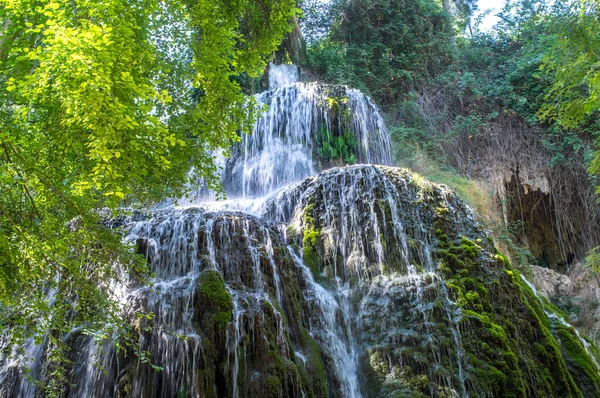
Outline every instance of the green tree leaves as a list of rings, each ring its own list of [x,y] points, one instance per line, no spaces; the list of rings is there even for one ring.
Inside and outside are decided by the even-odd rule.
[[[543,119],[553,122],[566,129],[571,129],[583,126],[590,123],[590,116],[597,115],[600,110],[600,35],[600,2],[596,0],[582,0],[573,4],[557,26],[554,34],[555,40],[544,60],[543,69],[554,76],[550,90],[538,115]],[[600,174],[600,151],[596,151],[590,166],[591,174]]]
[[[340,0],[334,2],[332,15],[336,16],[332,22],[329,34],[318,42],[309,47],[309,54],[313,65],[328,81],[345,84],[368,91],[381,105],[392,105],[416,83],[429,75],[441,72],[450,61],[451,53],[449,19],[441,6],[430,0],[412,0],[408,1],[382,0],[359,1],[355,0]]]
[[[69,317],[50,317],[51,312],[76,310],[79,315],[75,322],[101,326],[108,319],[118,323],[118,306],[111,299],[111,282],[125,268],[143,272],[145,265],[122,243],[119,234],[104,227],[96,208],[146,203],[180,195],[189,189],[191,179],[203,178],[211,186],[219,185],[212,150],[228,147],[241,131],[249,131],[258,111],[251,100],[244,96],[234,78],[242,73],[258,76],[290,27],[289,21],[296,11],[294,0],[51,0],[0,0],[0,279],[0,322],[22,328],[15,336],[51,329],[64,331],[73,326]],[[50,288],[59,292],[52,310],[48,304],[46,295]]]

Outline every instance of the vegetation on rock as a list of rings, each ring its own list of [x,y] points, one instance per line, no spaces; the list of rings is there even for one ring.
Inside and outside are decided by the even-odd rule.
[[[410,167],[438,182],[447,183],[480,211],[515,263],[525,265],[529,262],[563,271],[572,263],[584,260],[589,251],[600,244],[600,212],[595,191],[597,184],[597,102],[598,3],[594,0],[576,2],[536,0],[510,0],[497,9],[499,18],[496,25],[483,31],[478,28],[477,2],[412,0],[406,2],[375,0],[370,1],[334,0],[323,18],[314,14],[315,5],[309,1],[304,24],[309,28],[317,22],[322,28],[308,42],[312,68],[325,81],[349,84],[365,90],[384,108],[395,145],[396,158],[400,165]]]

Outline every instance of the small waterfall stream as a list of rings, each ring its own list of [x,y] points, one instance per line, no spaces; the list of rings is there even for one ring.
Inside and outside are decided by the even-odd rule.
[[[520,278],[532,291],[544,310],[545,314],[552,323],[557,323],[563,326],[575,334],[576,337],[592,360],[595,366],[597,371],[600,372],[600,364],[597,357],[593,352],[591,348],[591,344],[585,339],[584,339],[576,328],[565,320],[563,317],[558,314],[547,309],[547,305],[535,286],[526,278],[521,273]]]
[[[301,270],[309,289],[305,290],[306,299],[311,305],[312,312],[311,323],[309,330],[332,360],[335,373],[340,380],[341,387],[339,392],[340,396],[352,398],[362,397],[358,382],[358,354],[350,326],[351,316],[347,303],[347,297],[340,291],[337,297],[314,280],[314,276],[291,246],[287,246],[296,266]]]

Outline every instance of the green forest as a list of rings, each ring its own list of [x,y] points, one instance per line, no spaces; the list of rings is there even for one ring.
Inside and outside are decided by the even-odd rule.
[[[0,0],[0,397],[152,397],[291,396],[336,397],[600,396],[600,314],[600,134],[600,0],[507,0],[491,12],[476,0]],[[401,302],[419,302],[423,337],[380,337],[387,347],[363,330],[404,330],[408,327],[392,315],[379,327],[370,323],[378,289],[398,295],[387,313],[404,314]],[[216,203],[254,199],[264,213],[224,207],[191,220],[174,205],[181,198],[193,199],[207,190]],[[311,160],[310,172],[294,180],[267,169],[233,188],[226,184],[278,158],[293,173],[304,155]],[[300,106],[303,97],[285,88],[269,88],[270,76],[282,66],[298,68],[297,91],[314,101],[315,111]],[[182,305],[167,288],[171,270],[188,261],[191,300]],[[119,372],[101,360],[77,357],[86,346],[73,335],[89,337],[120,362]],[[262,202],[248,192],[268,182],[269,194],[294,182],[307,191],[285,192]],[[419,298],[395,292],[390,281],[410,274]],[[148,342],[164,331],[175,340],[173,357]],[[91,379],[94,366],[115,379],[82,389],[79,379]],[[289,143],[284,132],[306,124],[312,133]],[[145,293],[142,308],[132,309],[131,286]],[[250,141],[263,125],[277,132],[257,144]],[[293,146],[315,145],[301,155],[280,155]],[[339,342],[352,361],[337,358],[332,341]],[[377,171],[360,170],[362,163],[386,165]],[[349,170],[346,179],[332,179],[338,167]],[[353,191],[366,205],[348,206]],[[188,310],[193,321],[172,326]],[[262,151],[256,166],[248,160],[252,151]],[[340,364],[355,361],[356,377]],[[369,176],[366,182],[355,176],[356,169]],[[24,376],[13,376],[17,361]],[[186,358],[181,369],[170,365]],[[324,303],[336,308],[330,317]],[[484,25],[494,13],[494,26]],[[360,380],[358,388],[345,378]]]

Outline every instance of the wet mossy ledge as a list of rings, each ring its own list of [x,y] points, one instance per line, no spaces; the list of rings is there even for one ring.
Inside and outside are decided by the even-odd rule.
[[[354,380],[362,397],[600,397],[600,376],[594,356],[598,351],[565,322],[560,312],[538,295],[496,249],[483,228],[476,222],[470,209],[445,186],[434,184],[407,170],[389,167],[358,165],[331,169],[284,190],[267,201],[260,216],[230,211],[211,212],[198,208],[161,210],[117,218],[111,225],[124,228],[129,239],[147,259],[154,283],[145,287],[132,277],[123,313],[133,325],[135,344],[117,352],[109,343],[100,350],[100,369],[85,365],[90,355],[90,337],[76,333],[65,342],[70,366],[64,397],[83,396],[78,379],[93,380],[93,388],[110,397],[337,397],[358,396],[349,385]],[[0,396],[18,396],[20,378],[9,385],[0,383]],[[44,369],[52,369],[51,352],[43,352]],[[339,361],[340,348],[348,361],[356,360],[356,368]],[[134,351],[146,353],[151,361],[141,362]],[[51,383],[50,372],[45,372],[40,383]],[[342,326],[333,337],[331,326]],[[331,338],[338,338],[339,346],[333,346]],[[138,313],[153,314],[139,318]]]
[[[367,396],[430,396],[567,397],[600,397],[600,377],[596,361],[591,357],[597,350],[593,347],[586,348],[575,330],[551,318],[563,316],[537,296],[503,255],[497,251],[484,229],[476,222],[470,209],[445,186],[430,183],[409,170],[389,167],[359,165],[329,170],[279,194],[266,208],[271,219],[288,224],[287,236],[302,248],[306,264],[324,286],[346,285],[351,287],[353,308],[361,358],[362,374]]]

